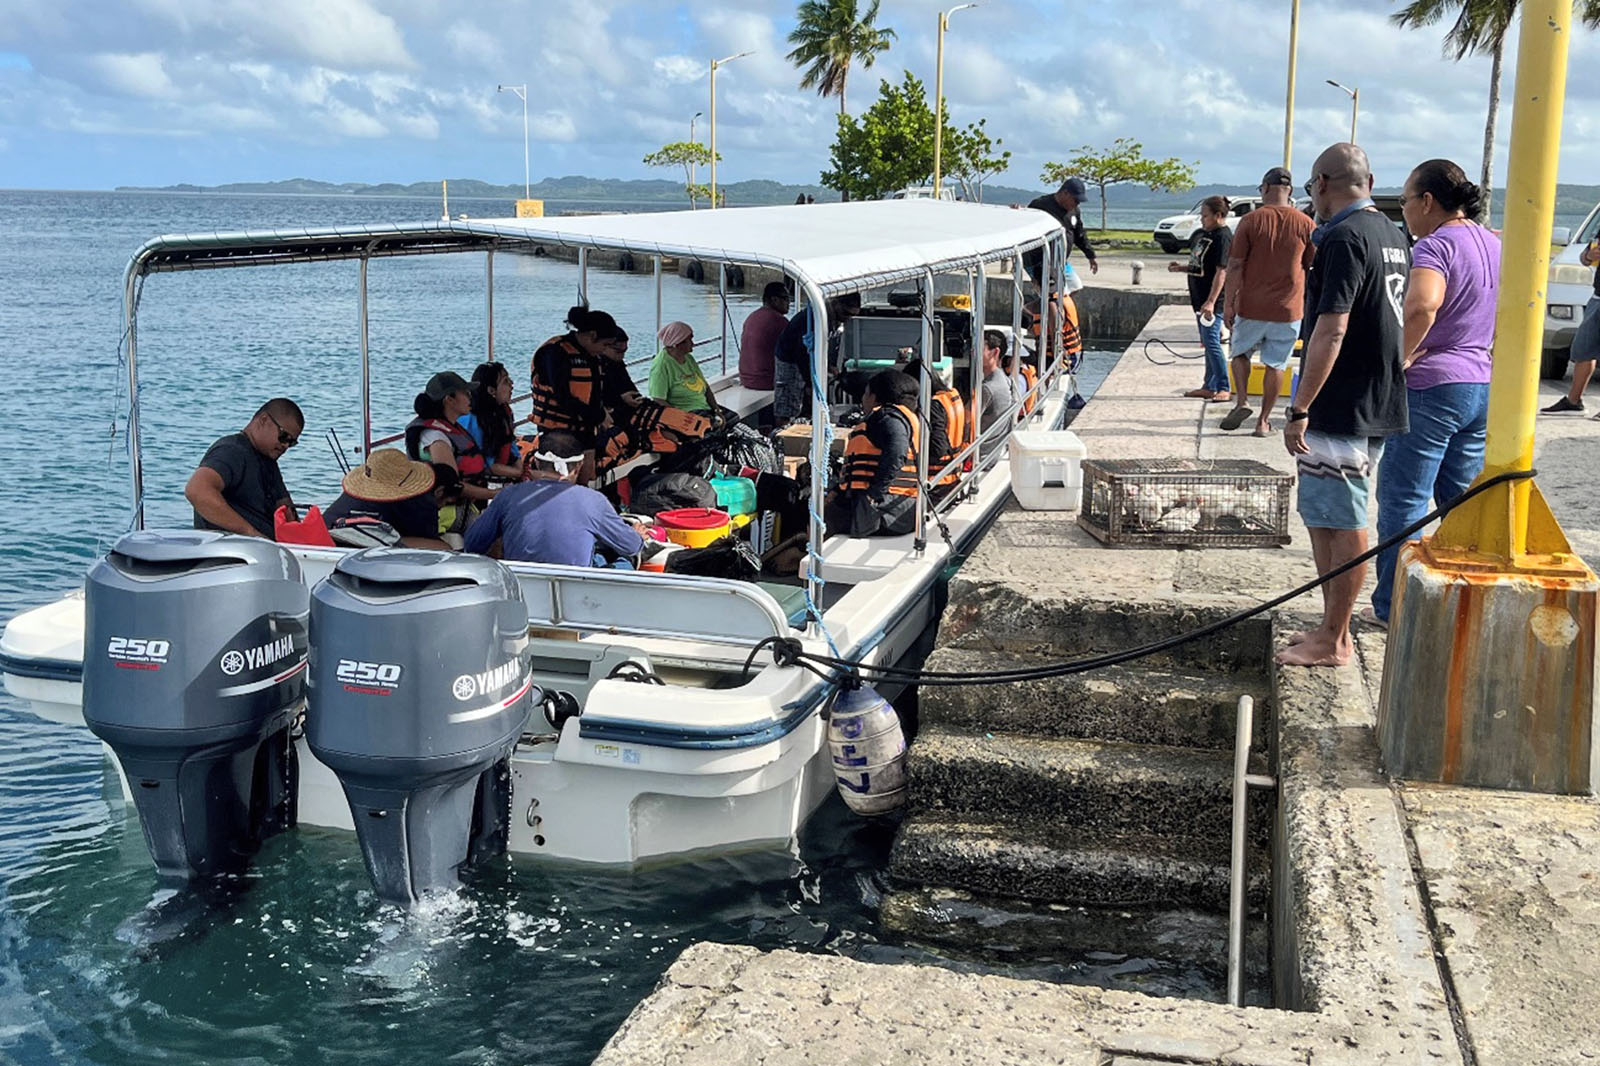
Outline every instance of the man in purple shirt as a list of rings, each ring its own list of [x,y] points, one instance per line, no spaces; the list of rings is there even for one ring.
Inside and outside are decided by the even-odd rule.
[[[543,433],[534,459],[543,478],[509,485],[498,493],[488,508],[466,531],[464,550],[486,555],[498,540],[502,559],[583,567],[599,566],[631,569],[628,559],[639,554],[645,544],[636,526],[618,516],[602,493],[575,483],[583,464],[584,447],[577,437],[557,430]]]
[[[741,333],[739,357],[740,383],[742,387],[757,390],[772,390],[774,386],[774,358],[778,339],[788,322],[787,314],[791,298],[783,282],[773,282],[766,285],[763,292],[762,305],[745,320]]]

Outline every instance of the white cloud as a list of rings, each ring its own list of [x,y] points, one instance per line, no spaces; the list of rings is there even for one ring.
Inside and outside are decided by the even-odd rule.
[[[121,54],[110,53],[91,56],[86,61],[87,66],[99,76],[107,91],[150,99],[170,99],[178,94],[165,69],[163,56],[153,52]]]

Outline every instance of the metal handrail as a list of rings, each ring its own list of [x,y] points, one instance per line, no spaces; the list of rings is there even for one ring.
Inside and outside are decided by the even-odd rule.
[[[1231,1005],[1242,1005],[1243,981],[1243,944],[1246,894],[1247,794],[1248,787],[1276,788],[1276,779],[1269,775],[1254,775],[1247,771],[1252,740],[1254,700],[1250,695],[1241,695],[1237,706],[1232,795],[1232,813],[1228,942],[1228,1000]]]

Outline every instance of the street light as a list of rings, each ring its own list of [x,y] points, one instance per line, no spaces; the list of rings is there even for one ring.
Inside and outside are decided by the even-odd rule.
[[[1291,170],[1294,107],[1297,66],[1297,54],[1300,0],[1292,0],[1291,7],[1284,132],[1283,167],[1287,170]]]
[[[710,63],[709,149],[710,155],[710,197],[712,210],[718,207],[716,176],[717,155],[716,150],[716,90],[715,85],[717,68],[739,58],[753,54],[752,51],[745,51],[720,60],[713,59]]]
[[[1350,143],[1356,144],[1356,128],[1359,103],[1359,88],[1351,88],[1331,79],[1326,79],[1326,83],[1345,92],[1350,96],[1352,106]]]
[[[936,57],[936,85],[935,146],[933,180],[933,196],[935,200],[940,199],[941,193],[942,136],[942,116],[943,96],[942,92],[943,40],[950,16],[959,10],[978,7],[977,3],[963,3],[939,14]]]
[[[696,125],[698,118],[702,116],[703,112],[697,111],[691,118],[691,131],[690,144],[697,144]],[[690,166],[690,173],[689,180],[691,185],[695,184],[697,172],[697,167],[691,155]]]
[[[523,109],[525,184],[525,199],[531,199],[529,172],[528,131],[527,96],[527,84],[517,85],[503,85],[497,85],[497,92],[511,91],[522,101]]]

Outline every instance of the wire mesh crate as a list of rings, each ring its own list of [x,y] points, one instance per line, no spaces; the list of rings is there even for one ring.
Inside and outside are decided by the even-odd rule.
[[[1255,547],[1288,545],[1288,516],[1293,476],[1256,460],[1138,459],[1130,460],[1087,460],[1082,463],[1083,493],[1078,522],[1089,533],[1108,545],[1145,545],[1210,547]]]

